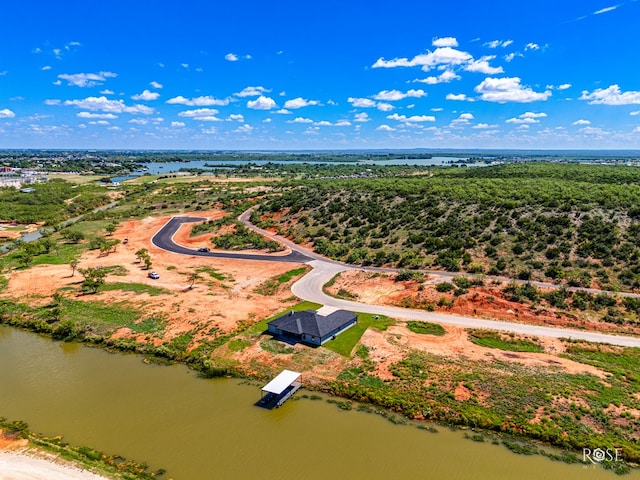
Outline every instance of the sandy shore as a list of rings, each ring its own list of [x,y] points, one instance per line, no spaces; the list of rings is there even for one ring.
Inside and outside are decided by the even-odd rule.
[[[52,461],[34,457],[27,454],[13,451],[0,451],[0,480],[107,480],[106,478],[68,465],[59,464]]]

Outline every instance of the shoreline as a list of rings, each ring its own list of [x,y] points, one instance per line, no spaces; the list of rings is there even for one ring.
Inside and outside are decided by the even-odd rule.
[[[108,477],[101,476],[63,459],[59,456],[55,457],[45,452],[30,447],[26,450],[0,449],[0,480],[105,480],[109,480]]]
[[[135,478],[141,480],[152,480],[165,473],[164,469],[151,473],[146,465],[127,460],[119,456],[108,455],[88,447],[70,445],[62,440],[63,436],[48,437],[30,430],[24,421],[8,421],[0,416],[0,480],[117,480],[125,478]]]

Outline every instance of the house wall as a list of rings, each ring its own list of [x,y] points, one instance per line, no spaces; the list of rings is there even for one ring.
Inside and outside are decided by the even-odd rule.
[[[303,341],[310,344],[317,345],[321,345],[321,338],[319,337],[303,334],[302,337],[302,341]]]

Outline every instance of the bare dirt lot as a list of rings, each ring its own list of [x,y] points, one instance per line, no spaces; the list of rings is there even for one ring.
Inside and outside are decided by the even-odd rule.
[[[415,349],[443,357],[456,358],[462,357],[474,361],[485,361],[489,362],[495,359],[502,361],[514,362],[531,367],[545,367],[569,373],[590,373],[602,378],[606,374],[597,368],[562,358],[556,355],[565,351],[563,344],[560,340],[547,338],[541,339],[546,353],[511,352],[479,346],[471,342],[463,328],[450,325],[444,326],[446,333],[442,336],[427,335],[412,332],[403,324],[389,327],[385,332],[370,329],[366,331],[362,338],[361,342],[369,348],[371,358],[376,362],[376,374],[382,378],[392,378],[388,366],[406,357],[408,350]]]
[[[212,327],[222,332],[233,331],[239,321],[265,318],[285,309],[295,301],[288,289],[280,289],[273,295],[260,295],[253,290],[263,282],[300,266],[273,262],[218,259],[174,254],[154,247],[149,239],[171,218],[164,216],[122,222],[112,237],[128,243],[119,245],[114,253],[102,255],[96,250],[85,253],[80,260],[78,268],[120,266],[127,270],[124,276],[108,275],[107,283],[123,282],[145,284],[166,289],[168,293],[154,296],[145,293],[125,292],[120,290],[102,291],[95,295],[79,295],[78,290],[83,277],[77,271],[73,277],[70,265],[40,265],[24,270],[15,270],[7,275],[9,282],[1,297],[26,300],[34,305],[48,303],[55,292],[64,287],[72,287],[65,295],[84,301],[100,301],[107,304],[126,302],[133,308],[143,311],[145,316],[157,314],[165,316],[167,321],[165,340],[200,326]],[[189,238],[189,232],[193,225],[185,224],[176,235],[176,241],[192,248],[209,245],[210,234]],[[152,260],[152,267],[148,270],[136,259],[135,252],[144,247],[148,250]],[[200,279],[191,289],[187,275],[195,270],[205,268]],[[224,212],[212,211],[193,215],[213,219],[222,217]],[[157,272],[161,278],[155,280],[148,278],[149,270]],[[118,336],[130,336],[124,328]],[[213,272],[223,280],[214,277],[208,272]]]

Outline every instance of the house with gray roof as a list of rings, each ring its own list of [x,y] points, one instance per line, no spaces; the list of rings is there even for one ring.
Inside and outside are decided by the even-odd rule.
[[[344,310],[338,310],[328,315],[324,316],[313,310],[297,311],[292,311],[273,320],[268,323],[268,332],[285,340],[295,341],[318,346],[334,338],[341,333],[357,323],[357,317],[355,313]]]

